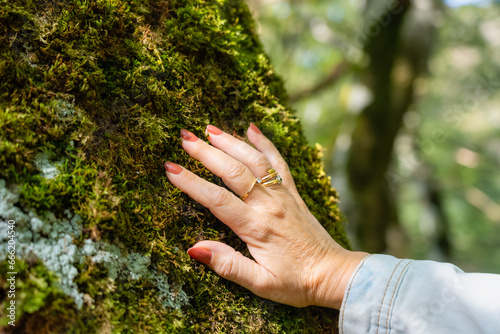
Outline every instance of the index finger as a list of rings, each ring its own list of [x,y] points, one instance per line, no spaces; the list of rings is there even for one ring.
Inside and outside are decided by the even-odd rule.
[[[239,234],[241,227],[249,223],[250,219],[254,214],[254,210],[247,205],[237,197],[226,189],[218,186],[199,177],[193,173],[172,162],[165,162],[166,174],[170,182],[178,188],[187,194],[193,199],[210,210],[215,216],[232,229],[235,233]]]

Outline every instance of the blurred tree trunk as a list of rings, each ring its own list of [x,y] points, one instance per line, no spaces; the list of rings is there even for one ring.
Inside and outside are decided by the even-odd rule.
[[[364,31],[371,31],[371,37],[365,41],[364,51],[369,58],[369,63],[363,75],[364,84],[373,93],[373,100],[359,115],[352,135],[347,167],[347,172],[354,196],[358,202],[356,214],[351,219],[356,225],[358,244],[363,250],[371,252],[384,252],[387,248],[387,232],[393,227],[398,230],[398,217],[393,190],[386,175],[391,162],[395,140],[399,131],[403,124],[403,117],[414,101],[415,80],[426,70],[426,64],[429,56],[433,30],[431,20],[418,21],[418,8],[413,8],[409,0],[397,0],[383,12],[372,9],[368,15],[373,22],[368,21]],[[410,30],[407,20],[417,22]],[[428,28],[420,30],[422,24]],[[414,29],[420,25],[419,31]]]
[[[449,236],[449,228],[450,224],[444,208],[444,203],[443,195],[441,191],[441,186],[438,180],[431,176],[428,176],[424,183],[427,194],[426,194],[437,224],[435,234],[435,239],[434,243],[436,247],[436,253],[434,257],[442,261],[451,261],[451,242]]]

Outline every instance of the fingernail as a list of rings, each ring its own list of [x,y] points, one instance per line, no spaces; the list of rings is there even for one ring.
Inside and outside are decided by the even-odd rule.
[[[258,134],[262,134],[262,133],[258,127],[253,123],[250,123],[250,127],[254,132]]]
[[[211,260],[212,254],[210,251],[204,248],[200,247],[196,247],[194,248],[190,248],[187,252],[190,257],[206,265],[209,265]]]
[[[206,129],[208,133],[215,135],[219,135],[223,134],[223,131],[216,127],[212,125],[208,125]]]
[[[166,171],[173,174],[180,174],[182,171],[182,167],[174,163],[167,161],[164,166],[165,166]]]
[[[198,139],[194,134],[189,131],[185,129],[181,129],[181,138],[184,140],[192,142],[196,141]]]

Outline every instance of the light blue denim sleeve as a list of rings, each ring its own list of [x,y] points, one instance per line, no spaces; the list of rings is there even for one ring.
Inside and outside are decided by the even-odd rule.
[[[452,264],[429,261],[420,261],[401,259],[386,255],[371,255],[364,259],[356,269],[346,289],[340,313],[339,324],[339,332],[347,334],[354,333],[402,333],[409,334],[432,333],[500,333],[500,275],[471,273],[465,273]]]

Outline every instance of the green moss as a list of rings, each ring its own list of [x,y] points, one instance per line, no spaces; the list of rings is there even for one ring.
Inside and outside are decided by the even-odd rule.
[[[322,170],[318,149],[308,147],[299,123],[289,109],[281,80],[277,77],[254,32],[253,21],[247,7],[239,0],[213,1],[135,1],[113,0],[87,1],[44,1],[12,0],[1,2],[0,14],[0,178],[20,186],[19,200],[12,203],[26,214],[36,212],[37,217],[55,215],[54,225],[68,214],[82,216],[81,233],[74,236],[74,243],[80,251],[75,282],[85,299],[81,309],[58,289],[58,280],[38,262],[26,262],[20,284],[28,291],[18,321],[27,333],[41,327],[43,332],[229,332],[314,333],[335,331],[335,311],[316,308],[296,309],[264,300],[221,278],[190,260],[185,251],[197,241],[203,239],[223,240],[244,253],[247,248],[232,232],[205,209],[170,184],[164,176],[163,162],[168,159],[179,163],[212,182],[223,184],[180,148],[179,130],[186,127],[201,138],[208,123],[243,138],[250,121],[256,123],[281,151],[290,166],[300,192],[311,210],[341,244],[348,246],[337,205],[337,195]],[[135,253],[145,256],[150,260],[136,263],[139,267],[120,267],[121,274],[110,278],[110,268],[83,251],[88,241],[118,246],[123,259]],[[179,287],[190,298],[187,304],[173,304],[165,300],[169,287]],[[44,165],[57,169],[57,176],[46,174]],[[134,271],[149,272],[135,277],[126,274]],[[31,227],[33,236],[33,242],[39,233]]]
[[[33,327],[34,322],[22,324],[16,324],[22,328],[17,330],[22,333],[25,328],[29,332],[34,332],[43,333],[46,326],[54,328],[62,329],[66,327],[52,322],[56,320],[56,316],[60,314],[62,319],[68,321],[72,320],[68,317],[73,307],[73,301],[62,293],[57,287],[57,278],[54,274],[47,270],[43,264],[38,261],[30,262],[22,260],[17,262],[14,272],[20,273],[16,277],[16,317],[19,318],[28,314],[36,314],[37,316],[52,314],[42,326],[37,329]],[[0,263],[0,272],[6,273],[11,271],[6,260]],[[5,291],[8,290],[8,283],[4,277],[0,277],[0,288]],[[1,317],[0,326],[9,328],[8,323],[10,319],[3,315]],[[2,310],[6,310],[7,297],[5,298]],[[69,306],[68,310],[64,309]]]

